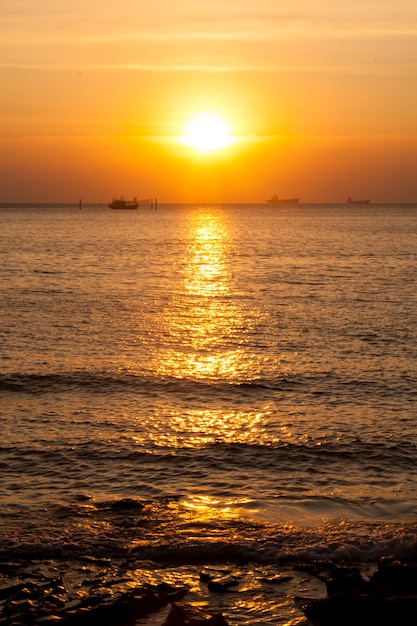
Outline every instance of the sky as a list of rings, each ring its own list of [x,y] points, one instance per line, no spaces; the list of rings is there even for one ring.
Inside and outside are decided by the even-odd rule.
[[[105,202],[116,196],[144,198],[155,197],[161,202],[264,202],[269,196],[299,197],[301,202],[345,202],[348,196],[380,202],[417,202],[417,3],[413,0],[294,0],[285,3],[280,0],[96,0],[13,0],[0,7],[0,202]],[[206,112],[227,126],[230,140],[219,147],[202,149],[184,141],[190,119]]]

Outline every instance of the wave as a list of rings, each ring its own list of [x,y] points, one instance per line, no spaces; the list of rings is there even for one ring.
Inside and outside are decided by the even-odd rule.
[[[189,379],[169,377],[162,378],[144,374],[118,373],[62,372],[64,373],[32,374],[13,373],[0,376],[0,392],[9,392],[33,395],[66,393],[81,390],[85,393],[107,395],[112,394],[116,395],[127,392],[153,397],[160,394],[168,394],[173,392],[177,395],[181,394],[189,398],[218,397],[229,398],[236,394],[242,397],[249,397],[267,391],[277,391],[288,392],[296,389],[300,391],[303,384],[301,380],[292,380],[286,377],[279,377],[275,380],[263,380],[257,379],[246,381]]]
[[[155,442],[151,445],[132,448],[130,441],[113,446],[104,440],[83,441],[76,444],[72,441],[68,446],[63,442],[47,448],[29,444],[16,446],[15,452],[23,458],[34,456],[61,465],[70,456],[72,462],[76,459],[90,459],[92,463],[102,458],[108,463],[120,461],[129,461],[135,464],[142,462],[165,465],[173,460],[179,466],[187,467],[197,464],[201,467],[231,468],[249,467],[253,470],[264,469],[272,473],[274,468],[283,470],[300,468],[308,473],[309,463],[315,461],[323,471],[325,465],[335,463],[339,465],[350,464],[351,470],[356,462],[364,469],[377,469],[387,463],[387,467],[406,470],[407,466],[414,469],[417,449],[416,445],[406,440],[393,443],[385,440],[375,443],[354,439],[348,443],[332,441],[318,443],[314,441],[291,443],[283,441],[252,443],[242,443],[222,441],[194,446],[174,447]],[[0,447],[0,452],[13,454],[14,446]]]
[[[377,445],[357,440],[350,446],[329,442],[316,445],[305,443],[242,444],[222,442],[197,447],[133,446],[127,439],[117,445],[105,439],[90,441],[65,441],[49,446],[42,440],[0,448],[0,466],[3,478],[0,495],[6,502],[12,498],[23,503],[48,503],[51,499],[70,500],[81,490],[86,494],[123,494],[127,497],[160,498],[182,501],[194,510],[219,512],[229,511],[231,516],[241,516],[259,520],[277,520],[290,522],[303,520],[307,523],[324,519],[385,520],[388,524],[395,520],[412,520],[416,517],[415,470],[416,446],[406,442],[394,444],[386,440]]]
[[[231,563],[239,564],[258,563],[268,564],[313,562],[319,560],[330,560],[336,562],[373,562],[383,556],[392,556],[402,559],[417,558],[417,522],[384,524],[340,521],[336,523],[323,523],[313,527],[300,524],[270,524],[241,519],[227,519],[214,515],[206,520],[184,508],[174,498],[146,501],[125,498],[99,502],[85,497],[79,497],[80,502],[69,505],[58,504],[39,510],[5,506],[0,515],[0,527],[9,526],[7,531],[3,531],[0,543],[0,557],[5,560],[20,558],[80,558],[87,554],[95,558],[126,558],[168,564]],[[26,524],[29,516],[31,522],[30,527]]]
[[[334,394],[337,388],[341,394],[358,393],[362,395],[378,395],[388,398],[401,394],[405,397],[414,399],[417,395],[415,379],[401,377],[400,381],[392,380],[390,386],[383,380],[372,379],[366,380],[343,378],[341,374],[330,372],[299,374],[289,374],[247,379],[213,379],[205,380],[189,378],[161,377],[146,373],[95,371],[79,371],[67,372],[36,373],[13,372],[0,375],[0,391],[36,394],[84,389],[96,393],[105,393],[129,390],[151,394],[154,390],[179,391],[217,392],[222,391],[230,393],[250,394],[267,391],[276,392],[307,393],[317,397]]]

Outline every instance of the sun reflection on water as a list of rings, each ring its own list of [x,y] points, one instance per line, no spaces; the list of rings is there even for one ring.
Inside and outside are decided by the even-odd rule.
[[[243,314],[236,302],[230,297],[233,287],[230,263],[230,236],[225,218],[220,210],[193,211],[188,215],[186,252],[180,267],[182,286],[175,295],[164,312],[162,322],[164,329],[164,335],[168,338],[163,360],[158,365],[159,374],[183,379],[202,380],[225,379],[229,381],[237,378],[242,371],[243,360],[242,355],[240,329],[243,323]]]
[[[193,209],[181,215],[183,221],[180,225],[182,254],[172,271],[166,301],[152,318],[152,333],[147,334],[149,361],[140,365],[143,372],[149,371],[150,386],[157,380],[152,407],[146,417],[138,417],[138,424],[143,422],[147,440],[154,447],[183,448],[202,448],[220,443],[241,444],[259,443],[264,435],[265,408],[254,406],[251,385],[266,356],[251,342],[256,335],[256,325],[263,322],[263,311],[258,312],[254,303],[248,309],[235,281],[233,270],[233,260],[236,253],[235,243],[228,216],[220,207]]]
[[[181,503],[184,508],[193,514],[193,523],[203,519],[206,523],[211,520],[220,520],[235,519],[236,515],[245,511],[256,510],[256,506],[253,500],[245,497],[232,499],[222,498],[218,498],[207,495],[190,495],[185,499]],[[186,511],[183,515],[188,517]]]
[[[151,438],[155,446],[159,446],[175,448],[195,448],[218,443],[243,444],[252,444],[262,442],[263,423],[264,415],[262,411],[256,412],[245,410],[226,411],[211,409],[189,409],[178,411],[170,415],[168,431],[165,423],[161,420],[159,427],[156,423]]]
[[[211,295],[217,296],[227,294],[230,288],[229,281],[229,272],[227,260],[228,232],[221,214],[205,213],[199,213],[190,215],[189,241],[187,258],[184,268],[184,283],[187,292],[200,297]]]

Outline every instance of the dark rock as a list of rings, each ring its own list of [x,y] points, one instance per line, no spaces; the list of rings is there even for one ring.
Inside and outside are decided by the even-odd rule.
[[[200,581],[207,583],[208,582],[213,579],[213,577],[212,573],[205,570],[202,570],[199,575]]]
[[[260,578],[261,582],[269,584],[277,585],[285,583],[290,581],[293,580],[293,576],[287,575],[275,575],[277,576],[270,577],[266,577]]]
[[[212,580],[224,577],[230,574],[230,569],[213,569],[209,568],[211,569],[205,569],[200,571],[200,573],[199,577],[202,582],[206,582],[206,583]]]
[[[369,583],[363,579],[357,568],[333,568],[326,582],[328,597],[323,599],[308,601],[303,608],[305,615],[317,626],[386,626],[417,626],[417,566],[413,564],[405,564],[392,559],[381,559],[377,571],[373,575]]]
[[[327,593],[329,597],[340,593],[349,594],[357,594],[366,593],[369,589],[369,584],[362,576],[360,572],[357,568],[336,568],[332,573],[332,575],[326,582]]]
[[[170,585],[158,586],[149,586],[141,587],[125,593],[117,598],[105,599],[101,597],[100,602],[97,606],[90,606],[80,610],[76,610],[65,617],[61,622],[62,626],[120,626],[121,624],[132,625],[141,617],[145,617],[151,613],[157,611],[168,604],[174,597],[182,597],[186,591],[186,588],[175,588]]]
[[[174,586],[168,583],[162,582],[156,585],[156,589],[161,596],[166,600],[166,603],[175,601],[183,597],[188,590],[188,588],[184,586],[178,587],[179,586]]]
[[[403,563],[391,558],[382,558],[379,562],[377,571],[372,576],[370,580],[370,585],[373,593],[379,593],[393,595],[417,595],[417,565],[413,564]]]
[[[187,591],[186,587],[175,586],[165,583],[158,585],[145,585],[123,592],[115,593],[103,587],[93,594],[92,592],[81,598],[70,597],[61,583],[61,579],[50,580],[47,585],[40,586],[33,583],[17,584],[4,589],[4,597],[1,601],[0,612],[0,625],[33,626],[55,622],[61,626],[133,626],[139,618],[145,617],[151,613],[159,610],[174,600],[182,598]]]
[[[177,603],[173,603],[169,614],[162,626],[228,626],[228,624],[221,612],[210,612],[200,607],[196,607],[190,604]]]
[[[111,508],[115,510],[143,510],[144,506],[141,502],[135,499],[129,498],[124,498],[116,501],[111,504]]]
[[[240,580],[235,577],[229,577],[225,578],[221,578],[213,579],[208,582],[207,586],[209,590],[214,592],[223,593],[227,592],[232,587],[238,586],[240,584]]]
[[[304,609],[304,614],[316,624],[323,626],[394,626],[394,624],[401,624],[401,626],[406,626],[403,622],[393,619],[396,617],[393,608],[386,599],[367,596],[353,596],[342,594],[328,598],[311,601]]]

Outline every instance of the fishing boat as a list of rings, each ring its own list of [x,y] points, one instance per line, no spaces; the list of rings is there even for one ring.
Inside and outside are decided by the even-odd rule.
[[[139,204],[138,200],[135,198],[132,200],[125,200],[123,196],[118,197],[120,198],[113,198],[112,202],[109,203],[108,206],[113,209],[130,209],[130,210],[138,208]]]
[[[347,199],[347,203],[350,204],[369,204],[370,202],[370,200],[369,199],[355,200],[353,198],[349,197]]]
[[[295,205],[299,203],[299,198],[280,198],[276,195],[275,194],[269,199],[265,201],[269,204],[286,205]]]

